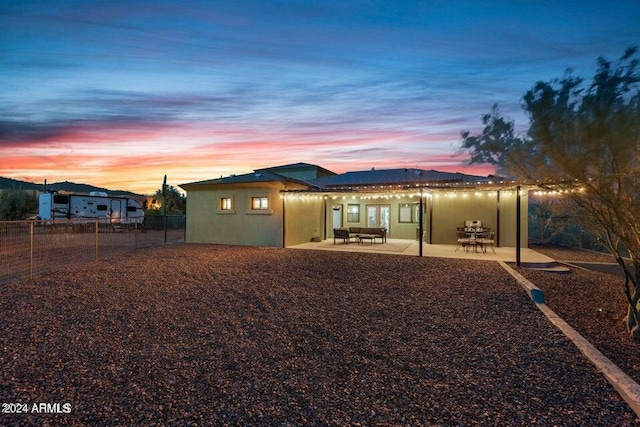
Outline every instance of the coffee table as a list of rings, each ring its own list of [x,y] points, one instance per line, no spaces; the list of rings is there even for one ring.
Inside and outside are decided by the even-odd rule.
[[[369,240],[371,243],[372,246],[375,242],[376,235],[372,234],[359,234],[358,237],[358,244],[359,244],[364,240]]]

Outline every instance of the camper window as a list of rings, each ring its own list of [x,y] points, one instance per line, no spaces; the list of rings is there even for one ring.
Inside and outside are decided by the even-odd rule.
[[[106,211],[108,210],[108,206],[107,205],[99,204],[101,205],[97,205],[97,210],[100,211]]]
[[[53,196],[53,203],[56,204],[67,204],[69,203],[69,199],[67,195],[59,195],[57,194]]]

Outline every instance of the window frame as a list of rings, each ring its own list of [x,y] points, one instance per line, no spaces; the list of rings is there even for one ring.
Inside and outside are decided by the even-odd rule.
[[[419,203],[400,203],[398,206],[398,222],[403,224],[418,223],[419,221]]]
[[[273,213],[272,206],[272,198],[270,193],[255,193],[249,195],[247,201],[247,214],[268,215]],[[258,199],[259,201],[257,205],[255,203]]]
[[[232,199],[231,197],[221,197],[220,200],[220,210],[222,211],[226,211],[233,210],[233,206]]]
[[[361,211],[360,204],[356,204],[350,203],[348,204],[347,205],[347,222],[350,223],[360,223],[360,213]],[[352,209],[354,209],[353,213]]]
[[[236,213],[235,206],[235,198],[233,194],[229,195],[221,195],[218,199],[216,209],[217,214],[227,215]],[[225,208],[225,201],[229,199],[229,208]]]

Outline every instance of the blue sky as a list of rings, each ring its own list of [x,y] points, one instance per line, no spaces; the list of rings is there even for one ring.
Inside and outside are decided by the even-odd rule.
[[[314,163],[338,172],[371,168],[412,167],[483,174],[494,172],[489,166],[468,167],[465,155],[458,153],[460,130],[481,131],[480,117],[495,103],[524,130],[528,125],[520,107],[522,95],[537,81],[561,77],[567,68],[588,79],[594,74],[598,56],[616,60],[628,46],[640,45],[640,1],[411,1],[27,1],[0,1],[0,82],[0,176],[39,182],[68,180],[142,192],[155,192],[166,173],[173,185],[299,161]]]

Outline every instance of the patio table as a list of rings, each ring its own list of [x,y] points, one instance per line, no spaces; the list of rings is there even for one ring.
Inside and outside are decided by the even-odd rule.
[[[372,246],[375,242],[376,235],[372,234],[359,234],[358,237],[358,241],[359,245],[363,240],[369,240],[371,243]]]
[[[478,245],[482,251],[486,253],[485,240],[491,233],[490,229],[482,229],[465,228],[463,233],[466,241],[464,245],[463,245],[466,250],[471,246],[473,247],[473,251],[477,252]]]

